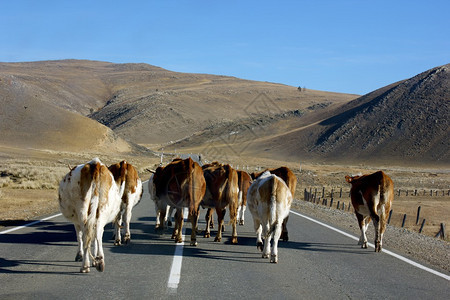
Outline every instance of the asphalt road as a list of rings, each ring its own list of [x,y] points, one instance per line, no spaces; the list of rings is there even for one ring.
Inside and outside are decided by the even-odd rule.
[[[74,261],[76,250],[76,240],[73,225],[60,216],[9,232],[0,232],[0,299],[205,299],[209,298],[226,299],[238,298],[247,299],[448,299],[450,292],[449,280],[416,267],[385,253],[377,254],[370,249],[360,249],[356,241],[291,212],[288,226],[290,242],[279,242],[279,264],[271,264],[268,259],[263,259],[257,250],[252,218],[247,210],[245,226],[238,226],[238,246],[229,243],[231,229],[227,227],[222,242],[214,243],[215,230],[209,240],[199,236],[197,247],[189,246],[190,223],[185,224],[187,244],[175,244],[170,238],[170,231],[161,236],[154,232],[155,210],[146,190],[140,204],[134,208],[131,228],[132,240],[130,245],[114,246],[112,239],[112,226],[107,224],[104,236],[105,272],[101,273],[92,268],[89,274],[79,274],[81,263]],[[200,221],[200,230],[205,226],[203,209]]]

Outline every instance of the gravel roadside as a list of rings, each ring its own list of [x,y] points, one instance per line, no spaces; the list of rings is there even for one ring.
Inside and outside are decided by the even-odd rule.
[[[448,275],[450,272],[450,243],[445,241],[413,232],[403,228],[399,228],[388,225],[383,240],[383,247],[392,251]],[[356,217],[353,213],[333,209],[301,200],[295,200],[292,205],[293,209],[297,210],[301,213],[324,222],[346,232],[351,233],[359,238],[360,232]],[[373,243],[374,237],[374,229],[371,222],[367,231],[368,240]],[[354,247],[359,247],[356,241]]]

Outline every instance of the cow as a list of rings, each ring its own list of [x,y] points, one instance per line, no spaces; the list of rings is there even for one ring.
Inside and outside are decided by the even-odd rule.
[[[130,164],[125,161],[122,161],[107,167],[113,175],[117,186],[121,187],[120,194],[122,198],[121,209],[119,214],[117,217],[115,225],[115,245],[121,245],[122,242],[121,237],[122,220],[125,224],[125,235],[123,241],[126,245],[131,241],[130,224],[132,213],[132,208],[140,202],[143,192],[142,183],[135,168]]]
[[[238,184],[239,188],[238,205],[238,210],[237,214],[238,222],[239,225],[244,225],[245,218],[245,214],[247,202],[247,192],[251,184],[252,180],[250,175],[246,172],[241,170],[237,170],[238,174]]]
[[[119,213],[122,200],[119,192],[119,188],[115,182],[112,174],[108,169],[98,158],[94,158],[93,160],[85,164],[81,164],[73,168],[60,182],[58,194],[60,209],[65,218],[73,222],[76,232],[78,243],[78,251],[75,261],[82,261],[82,266],[79,272],[86,273],[90,272],[91,243],[94,242],[94,251],[93,264],[99,272],[103,272],[105,267],[104,254],[102,244],[102,238],[104,230],[104,226],[108,223],[114,221]]]
[[[382,240],[386,228],[388,215],[390,211],[394,196],[394,184],[390,177],[382,171],[379,171],[372,174],[357,176],[345,176],[346,181],[351,184],[351,201],[354,208],[361,232],[361,235],[358,244],[363,248],[367,248],[367,241],[366,230],[372,218],[375,229],[375,252],[382,252]]]
[[[294,198],[296,189],[297,179],[294,173],[287,167],[283,167],[267,169],[262,172],[256,173],[255,172],[250,175],[254,179],[258,178],[260,175],[267,171],[268,171],[272,174],[274,174],[283,179],[289,188],[291,192],[293,198]],[[288,233],[287,225],[288,219],[288,215],[287,217],[283,222],[281,238],[284,242],[289,240]]]
[[[236,245],[237,241],[237,231],[236,227],[237,219],[238,195],[239,191],[238,182],[238,175],[237,171],[227,164],[225,165],[217,163],[202,166],[204,176],[206,183],[206,191],[203,199],[201,203],[202,207],[206,207],[210,209],[206,215],[206,227],[204,237],[209,239],[210,235],[210,224],[212,220],[212,212],[211,208],[215,208],[218,219],[218,230],[214,241],[219,242],[221,241],[222,237],[224,218],[227,206],[229,207],[230,215],[230,222],[232,226],[232,237],[231,242]]]
[[[192,226],[191,241],[192,246],[197,246],[196,234],[199,212],[199,205],[205,193],[206,185],[202,169],[199,165],[190,158],[182,160],[177,158],[164,167],[158,167],[149,181],[149,189],[150,195],[155,202],[155,206],[159,212],[159,224],[164,224],[164,219],[166,214],[167,204],[176,208],[175,221],[175,225],[172,236],[176,243],[182,243],[183,208],[187,207],[189,211],[189,217]]]
[[[283,179],[267,171],[257,178],[251,185],[248,191],[247,198],[247,204],[252,215],[254,223],[254,227],[257,237],[257,248],[263,252],[262,257],[267,259],[270,253],[270,263],[278,263],[278,241],[282,232],[282,223],[288,216],[293,198],[290,190]],[[273,237],[272,250],[270,244]],[[264,236],[264,242],[263,244],[262,235]]]

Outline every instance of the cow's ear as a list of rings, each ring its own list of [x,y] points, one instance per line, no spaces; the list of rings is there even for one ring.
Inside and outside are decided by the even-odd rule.
[[[348,176],[345,176],[346,181],[349,183],[351,183],[353,179],[353,178],[347,175]]]

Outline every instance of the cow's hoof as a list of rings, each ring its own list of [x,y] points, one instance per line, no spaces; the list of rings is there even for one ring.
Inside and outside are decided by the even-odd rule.
[[[238,241],[237,237],[232,237],[231,243],[233,244],[237,244],[238,242]]]
[[[121,241],[119,240],[115,240],[114,245],[117,246],[121,246]]]
[[[214,239],[214,242],[221,242],[221,238],[217,237]]]
[[[261,251],[262,253],[263,249],[263,243],[262,242],[258,242],[257,245],[257,249]]]
[[[191,240],[191,241],[190,245],[193,246],[197,246],[198,244],[196,240]]]
[[[270,263],[277,263],[278,261],[277,255],[271,255]]]
[[[367,242],[363,242],[361,245],[361,248],[366,249],[368,248]]]
[[[95,266],[97,270],[97,271],[102,272],[104,272],[105,266],[105,264],[103,260],[102,260],[98,262],[97,262],[96,266]]]
[[[244,224],[244,220],[240,220],[239,223],[240,226],[243,226]]]
[[[90,268],[88,267],[82,267],[80,270],[81,273],[89,273],[90,272]]]
[[[81,252],[78,252],[75,258],[75,262],[81,262],[83,258],[83,256]]]
[[[210,233],[205,233],[204,236],[204,238],[210,238]]]
[[[93,263],[92,265],[98,270],[96,271],[103,272],[104,270],[104,268],[105,266],[103,257],[95,257],[97,258],[93,259]]]
[[[264,259],[269,258],[269,254],[263,253],[262,256],[262,258],[266,258]]]
[[[376,243],[375,250],[375,252],[381,252],[382,250],[382,246],[378,243]]]

